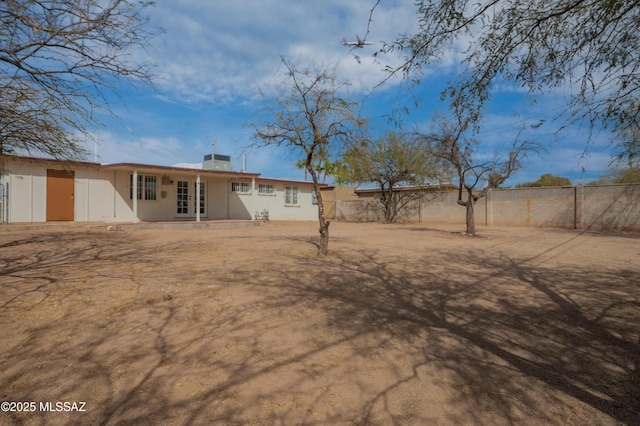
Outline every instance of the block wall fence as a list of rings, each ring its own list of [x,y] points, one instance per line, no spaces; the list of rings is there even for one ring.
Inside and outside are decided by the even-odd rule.
[[[490,190],[486,197],[481,198],[475,205],[475,219],[477,225],[494,226],[510,226],[543,227],[600,231],[640,232],[640,183],[630,185],[617,185],[498,189]],[[457,191],[448,191],[412,204],[398,217],[398,222],[428,223],[432,222],[465,223],[465,208],[457,204]],[[335,201],[333,210],[334,219],[348,221],[381,221],[384,216],[380,201],[369,199]]]

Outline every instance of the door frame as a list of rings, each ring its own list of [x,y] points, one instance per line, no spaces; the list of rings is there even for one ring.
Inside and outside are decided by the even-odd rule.
[[[75,172],[68,170],[47,169],[46,190],[46,221],[75,221]]]
[[[193,179],[176,179],[176,195],[174,207],[175,216],[179,218],[196,218],[196,199],[197,181]],[[206,190],[207,186],[205,181],[200,181],[201,189],[200,193],[201,203],[201,210],[200,217],[207,217],[207,195]],[[186,206],[180,202],[186,201]],[[186,200],[180,198],[186,197]],[[179,210],[184,210],[186,208],[186,212]],[[184,191],[186,188],[186,194]]]

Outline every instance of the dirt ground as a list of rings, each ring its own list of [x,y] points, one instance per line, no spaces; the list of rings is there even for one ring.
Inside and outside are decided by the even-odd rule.
[[[316,257],[317,223],[271,223],[262,227],[230,229],[108,231],[105,227],[0,228],[0,401],[35,403],[3,405],[0,424],[227,424],[368,424],[383,425],[640,424],[640,236],[605,235],[561,230],[512,228],[480,228],[480,237],[469,238],[447,226],[332,223],[328,258]]]

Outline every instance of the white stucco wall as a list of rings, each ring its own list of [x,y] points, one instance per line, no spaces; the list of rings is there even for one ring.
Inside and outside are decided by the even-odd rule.
[[[252,211],[253,204],[251,190],[251,179],[235,179],[228,182],[228,213],[229,219],[242,220],[251,220],[255,212]],[[243,182],[248,183],[250,192],[246,193],[232,192],[232,182]]]
[[[161,181],[162,177],[161,174],[138,171],[138,175],[145,176],[156,176],[156,200],[151,200],[137,199],[137,217],[138,221],[164,221],[169,220],[169,215],[170,191],[167,186],[163,186]],[[115,212],[113,221],[120,222],[130,222],[134,221],[134,217],[133,200],[130,196],[130,185],[132,172],[126,171],[117,171],[111,179],[113,185],[115,189],[114,200],[114,210]],[[162,199],[161,195],[162,191],[167,191],[167,197]],[[175,191],[172,200],[175,204]]]
[[[8,189],[8,216],[7,221],[11,223],[26,222],[46,222],[47,178],[47,169],[62,170],[58,165],[23,163],[12,162],[7,167],[3,181]],[[75,169],[74,174],[74,220],[78,222],[95,221],[105,221],[105,186],[104,172],[94,169]]]
[[[181,219],[192,219],[196,217],[194,204],[190,206],[190,211],[188,215],[177,215],[177,193],[178,181],[187,181],[191,197],[190,203],[195,203],[196,191],[195,186],[196,176],[172,172],[167,174],[139,171],[138,175],[156,175],[157,187],[157,195],[156,200],[138,200],[137,204],[138,216],[138,221],[171,221]],[[250,201],[245,205],[245,198],[250,199],[250,195],[243,196],[241,201],[237,196],[231,196],[231,180],[225,178],[213,177],[202,174],[199,180],[205,184],[205,213],[201,215],[201,220],[251,219],[247,206],[250,206]],[[130,172],[124,171],[118,171],[110,180],[115,188],[113,206],[115,212],[112,216],[114,221],[127,222],[133,220],[133,201],[129,198]],[[163,176],[167,176],[170,183],[163,183]]]
[[[206,212],[201,215],[201,220],[249,220],[266,209],[271,220],[317,220],[317,207],[312,201],[312,185],[304,182],[281,181],[256,178],[254,187],[251,178],[214,175],[202,173],[200,177],[206,188]],[[132,171],[111,169],[89,164],[82,164],[74,168],[74,222],[134,222],[133,201],[130,197],[130,177]],[[3,180],[8,196],[6,221],[11,223],[22,222],[46,222],[47,186],[47,169],[62,170],[62,166],[54,162],[37,161],[9,161],[4,168]],[[195,219],[196,175],[179,171],[138,170],[139,175],[156,176],[156,200],[137,200],[137,221],[170,221],[178,219]],[[190,214],[186,216],[176,215],[177,181],[188,181],[191,194]],[[285,190],[287,186],[298,187],[298,204],[285,206]],[[250,188],[248,193],[232,192],[232,182],[246,182]],[[258,193],[259,183],[273,185],[275,193],[266,195]]]
[[[105,172],[97,170],[75,170],[75,189],[74,194],[75,222],[96,222],[105,221],[105,186],[109,186],[108,181],[105,181]]]
[[[103,192],[102,196],[103,200],[103,220],[106,222],[116,222],[116,206],[117,194],[115,190],[115,181],[117,172],[113,171],[104,171],[102,175],[103,181]]]
[[[46,167],[25,163],[8,163],[6,169],[4,181],[7,194],[8,214],[7,221],[11,223],[16,222],[46,222]]]
[[[229,219],[229,208],[228,195],[230,191],[230,185],[229,180],[225,179],[219,179],[221,180],[209,181],[208,188],[208,196],[207,200],[208,204],[208,213],[210,218],[214,220],[220,220]]]
[[[261,213],[265,209],[269,210],[269,220],[313,220],[317,219],[317,205],[313,203],[313,188],[310,183],[298,182],[284,182],[265,179],[259,179],[256,183],[255,212]],[[289,205],[285,204],[285,188],[288,186],[298,188],[298,201],[297,205]],[[259,194],[258,190],[260,183],[274,186],[274,194]]]
[[[113,216],[112,221],[119,222],[126,222],[133,221],[133,216],[131,200],[129,198],[129,172],[119,171],[114,171],[113,175],[110,179],[112,183],[114,192],[113,207]]]

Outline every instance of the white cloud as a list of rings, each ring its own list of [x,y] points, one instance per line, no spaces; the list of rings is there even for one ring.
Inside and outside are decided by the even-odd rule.
[[[342,37],[354,38],[356,33],[363,37],[366,32],[370,9],[376,2],[348,2],[329,0],[323,2],[240,0],[232,2],[214,2],[206,0],[184,0],[179,2],[159,2],[150,10],[151,24],[163,28],[165,32],[152,40],[155,52],[151,60],[158,63],[159,78],[156,82],[162,91],[186,102],[229,102],[239,96],[247,96],[255,86],[270,80],[278,68],[281,54],[303,67],[314,64],[327,65],[339,64],[345,78],[356,81],[365,90],[381,80],[384,64],[374,61],[371,56],[380,46],[380,40],[390,41],[400,33],[408,31],[415,20],[413,1],[381,2],[375,11],[368,38],[375,45],[352,52],[340,44]],[[356,61],[352,53],[360,54],[361,64]]]
[[[179,140],[169,137],[164,139],[144,137],[138,138],[128,138],[117,135],[108,131],[93,132],[89,137],[85,138],[87,150],[91,153],[88,157],[92,162],[97,151],[97,161],[102,164],[129,162],[133,163],[167,165],[173,161],[173,159],[182,157],[183,148]]]

